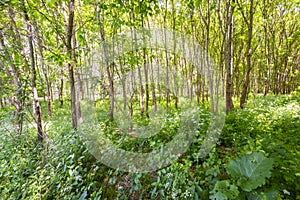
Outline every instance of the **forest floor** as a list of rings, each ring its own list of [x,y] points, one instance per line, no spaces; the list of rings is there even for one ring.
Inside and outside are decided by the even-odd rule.
[[[44,117],[44,124],[50,141],[41,145],[37,144],[35,127],[32,122],[30,115],[26,113],[23,135],[16,135],[10,124],[12,120],[11,113],[13,108],[3,108],[0,112],[0,150],[0,199],[300,199],[300,93],[295,92],[290,95],[271,96],[252,98],[244,109],[235,109],[226,116],[225,124],[218,142],[205,158],[199,158],[198,154],[201,143],[200,137],[204,136],[209,122],[209,111],[204,107],[200,109],[202,127],[187,152],[180,157],[177,161],[162,169],[147,173],[133,173],[123,172],[107,167],[93,157],[81,140],[80,131],[72,131],[69,109],[69,104],[59,109],[58,101],[54,103],[53,117]],[[120,145],[123,149],[133,151],[148,151],[163,144],[176,134],[176,112],[169,114],[162,130],[148,141],[144,140],[126,140],[129,136],[120,135],[115,124],[108,120],[99,105],[99,120],[112,141]],[[46,103],[42,102],[44,113],[46,113]]]

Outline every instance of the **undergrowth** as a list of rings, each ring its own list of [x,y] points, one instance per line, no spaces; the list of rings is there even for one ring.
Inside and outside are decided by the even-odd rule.
[[[205,134],[209,121],[209,111],[202,107],[199,112],[201,128],[189,150],[175,162],[165,168],[149,173],[129,173],[117,171],[102,164],[91,155],[81,140],[80,133],[71,129],[69,108],[67,104],[61,109],[56,101],[53,118],[43,118],[49,140],[41,145],[37,144],[35,127],[28,120],[24,125],[24,131],[20,136],[15,133],[12,125],[11,108],[3,108],[0,112],[0,141],[0,199],[300,199],[300,171],[299,167],[300,159],[300,101],[299,92],[291,95],[259,97],[248,102],[246,108],[234,110],[227,115],[225,124],[219,141],[206,158],[200,160],[197,156],[201,142],[197,139]],[[152,138],[151,143],[144,140],[130,140],[126,143],[122,144],[122,148],[133,151],[148,151],[166,142],[176,134],[176,111],[172,114],[169,114],[164,126],[158,135]],[[121,137],[109,120],[105,120],[105,115],[102,115],[108,132],[114,142],[118,143]],[[137,122],[145,123],[140,118],[136,117]]]

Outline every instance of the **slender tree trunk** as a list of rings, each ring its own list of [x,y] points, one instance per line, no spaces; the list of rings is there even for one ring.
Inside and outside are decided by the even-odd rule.
[[[264,0],[263,3],[264,8],[262,13],[265,22],[263,26],[264,28],[264,51],[265,55],[266,69],[267,71],[264,76],[265,80],[264,92],[264,96],[266,96],[268,94],[270,86],[270,76],[271,72],[270,71],[270,67],[269,62],[270,64],[269,51],[270,53],[269,48],[270,48],[269,39],[268,27],[267,18],[268,16],[267,9],[266,5],[267,6],[266,0]]]
[[[152,106],[154,106],[154,110],[157,111],[156,95],[156,86],[155,88],[156,84],[154,78],[153,60],[152,56],[153,52],[153,50],[151,46],[150,48],[150,64],[151,76],[150,74],[151,83],[152,99]],[[148,25],[149,30],[150,28],[150,26],[149,19],[147,19]]]
[[[174,46],[173,53],[173,60],[174,66],[173,70],[174,88],[175,107],[177,110],[178,106],[178,95],[179,91],[178,88],[177,71],[177,65],[176,48],[177,47],[176,45],[177,41],[176,34],[176,15],[175,9],[174,0],[171,0],[172,8],[172,22],[173,40],[173,48]]]
[[[143,52],[144,66],[145,82],[145,109],[146,117],[150,118],[149,117],[149,82],[148,78],[149,80],[148,73],[148,67],[146,63],[147,63],[146,56],[146,51],[144,48]]]
[[[35,29],[37,34],[38,48],[40,56],[41,61],[41,65],[43,73],[45,79],[47,94],[47,102],[48,116],[52,116],[51,96],[51,89],[48,77],[48,73],[45,64],[43,52],[43,47],[40,32],[39,34],[39,29],[37,24],[35,21]]]
[[[246,79],[243,85],[242,95],[240,101],[240,107],[243,108],[246,101],[246,99],[249,89],[250,79],[250,75],[252,68],[251,59],[252,61],[252,51],[251,53],[252,38],[253,30],[252,32],[253,27],[253,23],[254,7],[254,0],[250,0],[249,21],[247,21],[245,14],[243,14],[244,18],[245,21],[248,27],[248,36],[247,45],[246,56],[247,68],[246,75]]]
[[[190,86],[189,84],[190,88],[189,87],[190,90],[190,100],[192,101],[194,96],[193,95],[194,92],[192,91],[194,90],[193,83],[193,68],[189,69],[191,70],[186,69],[189,71],[189,78]]]
[[[58,98],[60,103],[59,107],[62,108],[64,103],[63,95],[64,89],[64,65],[59,65],[59,74],[60,78],[57,88],[58,86]],[[64,23],[67,24],[67,18],[66,14],[67,12],[65,7],[63,3],[62,10],[63,8]],[[59,46],[60,44],[59,38],[59,34],[57,32],[55,37],[56,39],[56,45]],[[59,19],[58,14],[56,14],[56,19]],[[58,2],[57,5],[58,6],[59,6]],[[63,42],[65,42],[64,39]]]
[[[113,67],[110,66],[114,64],[110,64],[109,62],[107,52],[107,47],[105,43],[106,42],[105,37],[103,22],[103,18],[102,20],[102,24],[100,18],[100,12],[102,12],[98,10],[99,14],[98,15],[98,22],[100,25],[100,35],[103,46],[103,51],[105,62],[106,67],[106,71],[108,75],[109,83],[110,104],[110,112],[109,114],[110,120],[113,120],[114,104],[114,89],[113,72]]]
[[[67,40],[66,44],[68,57],[69,58],[68,65],[68,69],[70,85],[71,99],[71,103],[72,123],[72,127],[73,129],[77,129],[77,121],[76,102],[76,90],[75,86],[74,69],[73,61],[72,42],[73,33],[74,19],[74,14],[75,0],[70,0],[69,3],[69,15],[67,29]]]
[[[20,78],[20,73],[15,65],[13,61],[13,59],[7,50],[7,47],[5,46],[4,37],[2,32],[0,28],[0,46],[4,51],[4,58],[8,61],[9,65],[9,68],[11,72],[12,73],[14,86],[16,87],[15,93],[14,104],[12,104],[16,107],[16,111],[14,113],[14,117],[16,120],[14,124],[14,125],[16,128],[17,133],[21,134],[22,132],[23,114],[22,109],[23,111],[22,94],[22,84]]]
[[[164,36],[165,52],[166,69],[166,79],[165,88],[166,102],[166,106],[168,109],[169,105],[169,98],[170,100],[169,95],[169,61],[167,49],[167,32],[166,34],[167,28],[167,20],[166,22],[167,17],[168,1],[166,0],[165,3],[165,7],[164,24]]]
[[[25,21],[27,25],[27,34],[30,54],[31,66],[31,70],[32,78],[31,82],[32,86],[33,104],[34,107],[35,119],[37,126],[37,137],[39,142],[42,142],[44,138],[44,134],[42,128],[42,115],[40,106],[38,98],[37,87],[36,81],[37,79],[37,72],[35,64],[35,60],[33,42],[33,32],[32,27],[24,2],[22,2],[22,3],[24,14]]]
[[[202,97],[201,99],[203,106],[205,102],[205,89],[206,85],[205,80],[206,76],[205,78],[205,60],[204,62],[205,57],[204,52],[201,52],[202,56],[201,54],[202,58],[201,56],[201,71],[202,75],[201,80],[201,97]]]
[[[157,70],[155,84],[158,91],[158,102],[160,103],[162,99],[163,95],[162,93],[162,89],[160,81],[161,74],[159,73],[161,72],[160,68],[161,64],[158,57],[155,60],[157,68]],[[158,53],[158,50],[156,50],[156,53]]]
[[[146,117],[149,118],[149,81],[148,72],[147,59],[146,54],[146,50],[144,47],[143,52],[143,63],[145,79],[145,109]],[[144,19],[142,22],[142,28],[144,28]],[[144,42],[146,42],[145,39],[147,38],[144,38]],[[143,16],[142,18],[144,18]]]
[[[197,103],[200,104],[201,92],[202,87],[201,84],[201,79],[205,80],[204,79],[204,76],[201,76],[201,70],[203,67],[202,51],[201,53],[200,51],[200,55],[196,53],[197,49],[196,50],[195,39],[196,39],[195,37],[196,31],[194,18],[193,11],[190,18],[191,18],[192,37],[193,49],[193,53],[195,57],[197,55],[201,57],[199,58],[194,58],[197,59],[200,61],[196,66],[196,89]]]
[[[64,101],[63,98],[63,91],[64,83],[63,72],[63,68],[61,65],[60,69],[61,67],[60,71],[60,75],[59,90],[59,98],[60,106],[62,109]]]
[[[233,26],[234,20],[233,15],[234,9],[228,0],[226,7],[227,7],[226,26],[226,48],[224,49],[225,53],[225,58],[226,78],[226,111],[227,113],[234,107],[232,99],[233,93],[233,89],[232,91],[233,85],[232,75],[233,59],[233,50],[232,46],[233,40],[232,42],[233,36]]]
[[[137,64],[139,82],[140,86],[140,100],[141,116],[144,116],[145,109],[144,104],[145,103],[144,100],[144,89],[142,77],[141,68],[140,64]],[[137,40],[136,35],[136,30],[133,30],[134,34],[134,42],[135,44]],[[136,52],[135,56],[139,57],[138,56],[138,52],[137,51],[139,50],[136,50]],[[146,67],[146,63],[145,63],[146,61],[144,57],[144,67]],[[133,20],[135,20],[135,16],[133,14]]]
[[[81,77],[80,73],[81,65],[78,66],[78,63],[76,55],[76,47],[77,43],[76,41],[76,37],[73,37],[73,55],[74,65],[76,66],[75,73],[76,82],[75,86],[76,90],[76,109],[77,123],[81,123],[82,121],[81,111],[81,107],[80,103],[82,96],[82,84]]]
[[[123,71],[125,63],[123,58],[120,57],[119,59],[120,71],[121,72],[120,77],[122,84],[123,103],[123,109],[124,111],[127,110],[127,102],[128,104],[127,96],[127,92],[126,87],[127,79],[126,72]],[[118,45],[119,52],[117,53],[119,54],[124,48],[124,44],[125,43],[121,42],[121,47],[118,42],[117,46]],[[120,31],[121,33],[121,30]]]
[[[9,59],[10,67],[13,73],[15,86],[17,86],[16,93],[15,97],[13,101],[15,103],[12,105],[16,106],[16,111],[15,115],[17,120],[16,119],[15,128],[16,126],[18,134],[22,133],[23,121],[23,107],[25,99],[24,100],[25,90],[24,91],[23,88],[22,84],[20,71],[18,69],[15,65],[13,59],[13,55],[10,55],[8,51],[6,50],[5,49],[6,55],[6,57]],[[10,5],[9,8],[10,28],[10,29],[14,34],[14,39],[17,45],[16,46],[16,50],[20,52],[20,54],[23,58],[26,64],[27,67],[28,65],[28,61],[24,51],[25,48],[23,46],[19,30],[16,23],[15,18],[14,20],[15,14],[13,9]],[[4,42],[1,46],[5,47]],[[3,40],[3,35],[2,38]]]
[[[63,106],[64,100],[63,101],[63,96],[64,80],[64,68],[63,66],[59,66],[59,70],[60,68],[59,73],[60,79],[58,85],[58,96],[60,104],[60,108],[64,107]],[[59,39],[57,34],[56,37],[56,44],[59,45]]]
[[[206,18],[204,15],[202,10],[202,6],[200,4],[200,15],[205,26],[205,48],[205,67],[209,69],[211,66],[210,67],[209,55],[209,51],[210,35],[210,17],[211,19],[210,12],[210,1],[208,0],[207,3]],[[214,96],[213,77],[213,70],[210,70],[208,73],[208,82],[210,90],[210,93],[211,109],[213,113],[215,108],[214,105]]]
[[[235,84],[235,90],[233,95],[236,96],[240,96],[240,72],[239,74],[240,70],[240,64],[243,59],[241,59],[245,57],[244,56],[242,52],[244,47],[244,43],[242,43],[238,51],[236,49],[236,53],[235,54],[237,58],[236,58],[234,70]]]
[[[141,116],[144,116],[145,108],[144,103],[145,105],[144,98],[144,89],[142,77],[140,66],[138,66],[138,73],[140,88],[141,92],[140,90],[140,100],[141,114],[140,112]]]

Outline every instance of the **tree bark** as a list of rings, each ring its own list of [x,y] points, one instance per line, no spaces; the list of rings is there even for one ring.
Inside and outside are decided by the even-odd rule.
[[[249,22],[247,19],[242,9],[240,5],[240,7],[242,10],[242,14],[244,18],[245,23],[247,24],[248,30],[248,36],[247,43],[246,56],[247,68],[246,75],[246,79],[243,85],[242,95],[241,96],[240,103],[240,107],[243,108],[244,108],[244,104],[245,104],[249,89],[250,79],[250,75],[252,68],[251,60],[252,58],[252,54],[251,50],[252,40],[253,30],[252,32],[253,26],[254,7],[254,0],[250,0],[249,20]]]
[[[210,69],[209,52],[210,36],[210,17],[211,19],[210,10],[210,1],[208,0],[207,3],[206,18],[203,14],[202,8],[201,4],[199,9],[201,18],[205,26],[205,35],[206,33],[205,42],[205,62],[204,66],[209,69]],[[208,73],[208,82],[210,90],[210,91],[211,111],[214,112],[215,108],[214,100],[214,96],[213,77],[213,70],[209,70]]]
[[[225,36],[226,43],[224,51],[226,75],[226,113],[228,113],[234,107],[232,99],[233,93],[232,67],[233,67],[233,46],[232,48],[233,40],[232,42],[233,36],[233,26],[234,20],[233,16],[234,8],[231,4],[229,0],[226,4],[227,9],[226,24],[226,38]]]
[[[27,34],[29,47],[31,64],[31,70],[32,78],[31,83],[32,87],[33,103],[34,109],[35,119],[37,126],[37,134],[38,142],[42,142],[45,136],[43,132],[42,125],[42,115],[40,106],[38,98],[37,87],[36,81],[37,79],[37,72],[35,64],[35,59],[33,43],[33,32],[32,27],[24,2],[22,2],[23,9],[25,21],[27,25]]]
[[[153,50],[151,46],[150,48],[150,57],[149,55],[150,61],[150,69],[151,73],[150,77],[151,85],[152,103],[152,106],[154,106],[154,111],[157,111],[156,96],[156,84],[154,78],[153,60],[152,54],[153,56]],[[150,29],[150,26],[149,19],[147,19],[148,28]],[[149,42],[150,44],[150,41]]]
[[[166,22],[167,17],[168,1],[166,0],[165,3],[165,7],[164,24],[164,36],[165,52],[166,69],[166,79],[165,88],[166,102],[166,106],[167,110],[169,106],[169,87],[168,89],[169,85],[169,61],[167,49],[167,37],[166,33],[167,29],[167,20]]]
[[[16,120],[14,124],[14,125],[16,128],[17,133],[20,134],[22,133],[23,114],[22,109],[23,111],[22,94],[22,84],[20,78],[20,73],[13,61],[13,59],[7,50],[7,48],[4,42],[4,38],[1,28],[0,30],[0,46],[4,51],[4,57],[9,64],[9,69],[11,73],[12,73],[14,86],[16,87],[15,93],[14,104],[15,108],[16,106],[16,110],[14,113],[14,117]]]
[[[73,35],[74,17],[74,8],[75,0],[70,0],[69,5],[69,15],[67,29],[67,40],[66,45],[68,57],[69,58],[68,65],[68,69],[70,85],[71,99],[71,105],[72,123],[72,127],[73,129],[77,129],[77,121],[76,102],[76,90],[75,86],[74,69],[72,51],[72,39]]]
[[[40,53],[41,65],[42,69],[46,84],[47,96],[47,102],[48,116],[52,116],[51,96],[51,88],[48,77],[48,73],[45,64],[43,52],[43,48],[41,36],[39,32],[39,29],[37,23],[35,23],[35,28],[37,36],[38,45],[39,55]]]
[[[177,71],[177,65],[176,48],[177,48],[176,43],[177,43],[176,32],[176,13],[174,2],[174,0],[171,0],[172,8],[172,22],[173,40],[173,48],[174,46],[173,53],[173,61],[174,69],[173,67],[174,90],[175,106],[176,110],[178,108],[178,104],[179,100],[178,95],[179,91],[178,88]]]
[[[80,72],[81,65],[78,66],[78,64],[76,52],[76,48],[77,42],[76,43],[76,38],[74,35],[73,40],[73,58],[75,69],[75,76],[76,84],[75,82],[76,96],[76,111],[77,123],[81,123],[82,121],[81,110],[81,106],[80,102],[82,97],[82,84]]]
[[[113,72],[114,68],[110,66],[113,65],[109,63],[107,52],[107,47],[105,41],[106,43],[104,29],[103,23],[104,25],[103,19],[101,23],[100,14],[101,11],[98,10],[98,20],[97,18],[99,25],[100,23],[100,33],[101,41],[103,45],[103,51],[106,68],[106,71],[108,75],[109,83],[110,104],[110,111],[109,116],[110,120],[113,120],[114,113],[113,115],[114,109],[114,87]]]

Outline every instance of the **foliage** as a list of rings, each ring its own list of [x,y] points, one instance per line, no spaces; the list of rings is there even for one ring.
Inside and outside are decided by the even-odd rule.
[[[271,176],[271,172],[273,161],[273,159],[264,157],[263,153],[259,152],[253,152],[252,154],[243,156],[242,158],[238,158],[230,162],[227,167],[227,170],[230,176],[237,179],[237,185],[241,187],[244,191],[251,191],[265,184],[265,179],[270,177]]]
[[[300,3],[295,0],[286,1],[280,0],[267,1],[257,0],[214,1],[134,0],[101,1],[87,0],[0,0],[0,166],[0,199],[210,199],[300,199],[300,105],[299,65],[300,35]],[[180,113],[175,100],[187,97],[199,105],[199,129],[189,150],[176,161],[163,169],[151,173],[133,174],[117,171],[104,166],[91,155],[82,141],[75,122],[80,121],[80,104],[85,97],[94,102],[99,122],[107,137],[116,145],[125,150],[139,152],[149,152],[154,149],[158,149],[174,137],[180,126]],[[156,103],[168,110],[166,116],[159,122],[162,126],[159,132],[151,138],[133,138],[119,130],[112,116],[108,117],[108,110],[118,109],[110,100],[119,95],[117,82],[126,79],[126,73],[135,70],[141,70],[136,74],[131,73],[131,79],[121,90],[129,95],[127,101],[134,122],[139,125],[145,125],[149,123],[145,110]],[[209,106],[222,101],[211,94],[226,94],[226,107],[231,108],[231,98],[236,106],[244,109],[231,109],[227,114],[225,124],[219,141],[204,159],[199,151],[211,119]],[[133,45],[137,35],[136,28],[147,32],[144,39],[148,40],[148,29],[162,28],[162,32],[154,39],[163,43],[164,48],[152,45],[153,41],[145,41],[152,47],[146,48],[138,40],[138,45]],[[36,142],[37,130],[46,132],[43,143]],[[249,103],[239,105],[240,97],[246,97]],[[168,34],[167,29],[181,33],[180,38],[173,34]],[[38,101],[41,101],[42,111],[39,116]],[[126,38],[127,33],[133,33],[130,38]],[[211,64],[217,69],[208,69]],[[178,91],[170,91],[174,87]]]
[[[218,181],[215,185],[214,189],[210,192],[211,193],[210,198],[210,199],[217,200],[236,199],[239,194],[239,192],[237,186],[230,184],[231,183],[227,180],[222,180],[224,181]]]
[[[45,148],[37,144],[35,136],[34,126],[30,123],[25,123],[23,135],[16,135],[11,125],[10,108],[2,109],[0,116],[1,124],[0,183],[0,196],[4,199],[125,199],[244,199],[299,199],[299,182],[297,178],[300,172],[297,163],[299,163],[299,150],[297,144],[299,129],[299,97],[297,93],[293,95],[276,97],[270,96],[250,101],[244,110],[233,111],[229,114],[219,143],[212,150],[206,158],[199,159],[196,154],[201,144],[201,138],[205,132],[205,128],[209,122],[209,113],[202,109],[200,123],[203,128],[186,154],[181,156],[179,160],[167,167],[156,172],[131,174],[110,169],[99,162],[87,151],[77,132],[71,131],[71,124],[69,120],[68,103],[63,108],[59,108],[59,102],[55,102],[56,109],[51,118],[47,118],[47,131],[49,138]],[[141,148],[156,147],[142,141],[129,141],[122,146],[130,150],[135,150],[136,144]],[[164,144],[173,133],[165,131],[152,138],[156,145]],[[116,143],[122,137],[115,133],[115,129],[112,125],[107,132]],[[165,125],[176,128],[176,120],[172,119],[177,116],[171,113]],[[99,108],[99,119],[105,120],[105,116]],[[136,121],[143,120],[137,116]],[[249,138],[246,142],[243,137]],[[47,105],[43,103],[44,109]],[[270,177],[271,167],[273,169]],[[108,119],[106,123],[111,123]]]

